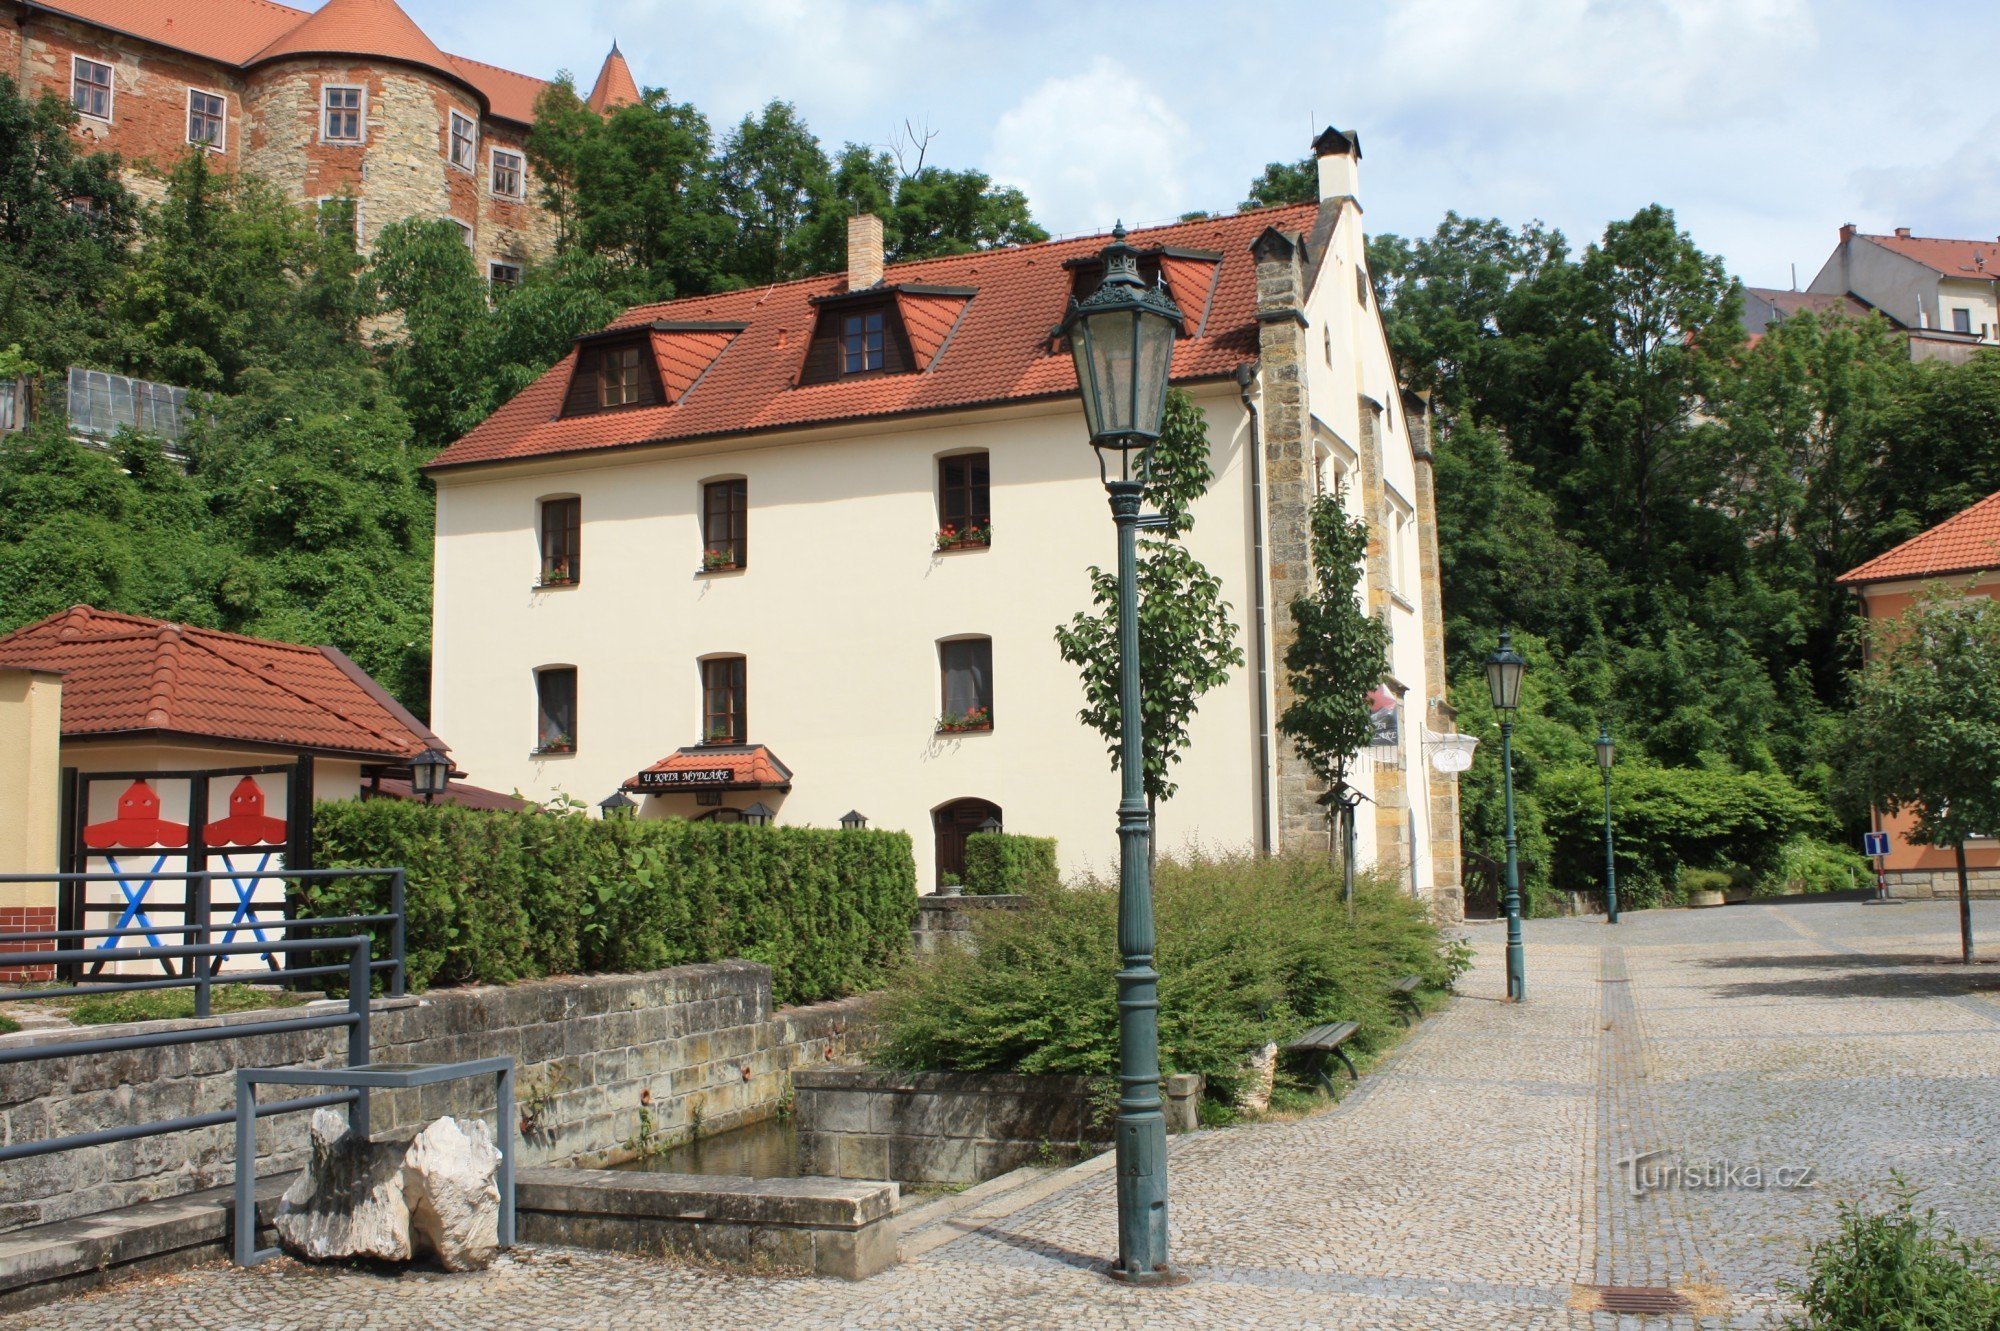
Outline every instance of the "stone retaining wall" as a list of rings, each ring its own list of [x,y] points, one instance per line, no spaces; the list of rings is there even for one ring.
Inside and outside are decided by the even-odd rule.
[[[974,1183],[1049,1157],[1070,1158],[1095,1151],[1110,1139],[1110,1121],[1101,1118],[1090,1078],[968,1073],[903,1073],[871,1068],[802,1068],[793,1076],[801,1172],[844,1178],[956,1184]],[[1169,1129],[1193,1128],[1201,1079],[1190,1075],[1167,1078]]]
[[[946,895],[939,893],[920,896],[918,916],[912,930],[913,949],[920,955],[934,953],[946,947],[969,943],[974,914],[988,910],[1015,910],[1025,908],[1027,897],[1017,894],[995,895]]]
[[[733,961],[629,976],[573,977],[444,991],[378,1004],[371,1022],[372,1057],[377,1062],[443,1062],[502,1055],[516,1058],[522,1165],[604,1164],[632,1158],[642,1146],[669,1143],[700,1119],[704,1131],[724,1130],[774,1115],[788,1089],[793,1067],[822,1065],[841,1056],[862,1016],[859,999],[773,1012],[768,967]],[[8,1066],[0,1077],[0,1142],[12,1143],[232,1108],[236,1066],[338,1066],[344,1061],[345,1031],[333,1029]],[[233,1129],[223,1126],[13,1162],[0,1171],[0,1232],[225,1185],[233,1177]],[[491,1087],[483,1079],[373,1096],[374,1132],[408,1131],[443,1114],[492,1118]],[[260,1121],[259,1174],[295,1168],[303,1157],[307,1114]],[[0,1036],[0,1048],[210,1024],[183,1020]],[[244,1025],[272,1018],[268,1010],[218,1018],[221,1024]]]
[[[1887,872],[1883,876],[1887,894],[1890,898],[1899,900],[1956,899],[1958,895],[1957,871],[1955,867],[1935,871],[1919,870]],[[1969,893],[1974,898],[2000,897],[2000,868],[1979,867],[1968,869]]]

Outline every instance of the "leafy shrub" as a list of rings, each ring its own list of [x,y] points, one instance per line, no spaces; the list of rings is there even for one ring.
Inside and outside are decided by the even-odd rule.
[[[1682,900],[1687,900],[1698,894],[1708,892],[1725,892],[1731,890],[1737,883],[1736,875],[1726,870],[1683,868],[1678,875],[1676,882],[1677,893]]]
[[[1361,1023],[1354,1044],[1363,1050],[1390,1044],[1400,1028],[1386,986],[1399,976],[1417,972],[1435,987],[1446,983],[1450,967],[1442,941],[1422,909],[1388,877],[1366,876],[1358,883],[1352,919],[1343,904],[1339,877],[1322,856],[1161,859],[1156,874],[1161,1057],[1165,1073],[1205,1073],[1213,1097],[1234,1101],[1248,1055],[1270,1041],[1284,1042],[1313,1024],[1350,1018]],[[1116,1069],[1116,886],[1095,882],[1035,898],[1023,911],[977,913],[972,924],[974,946],[914,960],[898,971],[881,1008],[886,1035],[877,1056],[892,1067],[1108,1076]]]
[[[1018,893],[1027,894],[1054,890],[1060,886],[1056,855],[1057,843],[1055,839],[999,833],[979,833],[966,838],[964,884],[967,892],[980,895]]]
[[[406,867],[406,957],[411,985],[496,982],[567,972],[625,972],[739,957],[771,966],[775,1002],[808,1002],[870,988],[905,948],[916,907],[914,859],[908,834],[649,820],[610,821],[377,800],[321,803],[316,810],[316,835],[322,865]],[[308,907],[318,915],[379,912],[388,908],[388,886],[375,878],[309,884]]]
[[[95,1025],[193,1017],[196,997],[192,988],[183,988],[86,997],[69,1006],[65,1014],[74,1025]],[[310,996],[237,984],[217,985],[211,990],[211,1012],[218,1015],[279,1007],[299,1006],[310,1000]]]
[[[1916,1190],[1897,1177],[1891,1187],[1895,1202],[1885,1213],[1874,1213],[1852,1203],[1840,1204],[1840,1231],[1813,1246],[1804,1284],[1787,1284],[1782,1288],[1801,1304],[1801,1314],[1786,1324],[1795,1331],[1989,1331],[2000,1328],[2000,1267],[1993,1252],[1978,1242],[1965,1243],[1930,1210],[1915,1211]]]
[[[1810,836],[1797,836],[1780,846],[1773,869],[1756,887],[1759,894],[1836,892],[1874,885],[1874,869],[1868,859],[1853,849]]]
[[[1831,818],[1823,802],[1778,774],[1644,766],[1636,763],[1618,766],[1612,778],[1614,841],[1621,904],[1637,908],[1658,904],[1684,868],[1743,872],[1746,882],[1767,879],[1777,868],[1781,848],[1795,837],[1831,830]],[[1576,764],[1544,773],[1537,792],[1543,824],[1552,845],[1555,884],[1593,883],[1602,875],[1604,806],[1600,772],[1594,765]]]

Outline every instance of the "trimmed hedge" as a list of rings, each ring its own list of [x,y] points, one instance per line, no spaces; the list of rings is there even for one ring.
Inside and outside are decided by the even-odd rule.
[[[1057,889],[1060,885],[1056,855],[1057,839],[998,833],[975,833],[965,840],[964,888],[967,893],[981,895],[1020,893],[1028,894]]]
[[[513,980],[562,973],[618,973],[741,957],[771,966],[776,1003],[810,1002],[869,989],[907,948],[916,905],[914,857],[908,835],[898,832],[707,824],[676,820],[600,820],[535,813],[490,812],[374,799],[318,804],[315,831],[322,866],[405,866],[407,962],[411,987]],[[307,907],[318,916],[387,910],[387,884],[370,879],[310,884]]]

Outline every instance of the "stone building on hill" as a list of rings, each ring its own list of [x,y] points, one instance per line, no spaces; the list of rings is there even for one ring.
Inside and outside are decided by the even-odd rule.
[[[551,250],[555,224],[536,201],[524,147],[543,80],[442,51],[393,0],[329,0],[315,12],[265,0],[0,0],[0,66],[28,97],[53,92],[77,108],[77,134],[91,149],[116,152],[128,162],[127,182],[141,197],[159,197],[166,170],[195,144],[207,148],[223,169],[253,171],[309,206],[339,208],[365,250],[389,224],[413,216],[447,217],[461,228],[483,274],[496,283],[517,280],[523,265]],[[588,100],[601,113],[640,96],[623,56],[614,47]]]

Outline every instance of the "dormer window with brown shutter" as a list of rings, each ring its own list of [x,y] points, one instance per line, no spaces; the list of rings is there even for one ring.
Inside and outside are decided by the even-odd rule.
[[[856,378],[913,372],[917,367],[894,297],[871,294],[869,299],[859,301],[837,298],[822,305],[798,383],[802,385],[830,383]]]
[[[666,400],[649,342],[643,338],[630,336],[587,342],[580,347],[562,413],[565,417],[664,404]]]

